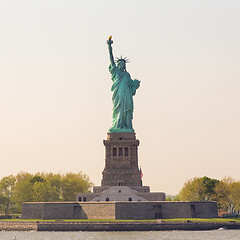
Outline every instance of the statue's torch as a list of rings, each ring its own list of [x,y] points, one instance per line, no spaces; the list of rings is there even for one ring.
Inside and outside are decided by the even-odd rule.
[[[108,38],[107,43],[107,44],[111,45],[113,43],[112,39],[112,35]]]

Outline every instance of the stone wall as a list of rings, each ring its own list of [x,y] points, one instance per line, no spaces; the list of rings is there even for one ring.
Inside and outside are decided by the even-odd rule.
[[[124,222],[112,223],[108,222],[106,223],[102,222],[100,223],[38,223],[38,231],[157,231],[188,230],[213,230],[221,228],[230,229],[240,229],[240,223],[202,223],[198,222],[180,223],[175,223],[153,222]]]
[[[161,192],[156,192],[142,193],[143,192],[139,193],[136,195],[140,196],[149,201],[165,201],[165,193]]]
[[[79,218],[78,213],[79,204],[78,203],[70,202],[63,202],[59,203],[43,203],[44,205],[43,209],[44,209],[43,219],[72,219]]]
[[[111,202],[93,202],[89,203],[81,203],[82,213],[81,218],[88,219],[115,219],[115,207],[116,207],[115,203]]]
[[[35,203],[30,202],[32,203],[23,203],[22,206],[22,211],[21,218],[26,219],[42,219],[43,217],[43,204],[45,204],[41,202],[39,203],[35,202]]]
[[[26,222],[19,221],[15,222],[7,221],[0,221],[0,231],[155,231],[178,230],[212,230],[221,228],[228,229],[240,229],[240,222],[226,222],[222,223],[218,222],[214,223],[210,222],[211,223],[189,222],[185,223],[181,222],[175,223],[169,223],[157,221],[151,222],[89,222],[58,222],[60,221],[52,222]]]
[[[212,218],[217,217],[217,202],[167,202],[156,201],[152,202],[80,202],[66,202],[44,203],[23,203],[22,219],[27,219],[144,219],[177,218],[189,218],[193,217],[198,218]]]
[[[0,231],[32,231],[37,230],[37,222],[29,222],[15,221],[17,222],[9,221],[0,221]]]
[[[167,218],[212,218],[217,217],[217,202],[131,202],[116,202],[116,219],[144,219]]]
[[[111,202],[99,202],[101,203],[95,202],[82,203],[74,202],[48,202],[36,203],[23,203],[22,213],[21,218],[24,219],[115,219],[115,204]]]

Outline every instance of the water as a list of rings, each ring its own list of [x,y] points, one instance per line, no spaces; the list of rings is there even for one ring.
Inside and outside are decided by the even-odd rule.
[[[215,230],[211,231],[175,231],[139,232],[27,232],[11,231],[7,232],[1,231],[0,234],[0,240],[12,240],[16,237],[17,240],[240,240],[240,230]]]

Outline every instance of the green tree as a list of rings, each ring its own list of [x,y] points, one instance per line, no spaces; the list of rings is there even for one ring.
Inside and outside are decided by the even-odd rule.
[[[235,182],[231,183],[229,192],[230,194],[229,193],[229,198],[231,201],[231,212],[235,213],[235,214],[240,211],[240,182]]]
[[[219,180],[209,178],[205,176],[201,178],[194,178],[190,180],[189,180],[185,183],[183,188],[181,189],[179,193],[179,197],[181,201],[211,201],[215,199],[216,197],[215,187],[219,184]]]
[[[181,201],[203,201],[204,199],[204,195],[205,189],[203,183],[200,178],[196,178],[189,180],[185,183],[183,187],[178,194]]]
[[[90,192],[90,188],[91,189],[93,185],[90,181],[90,180],[86,175],[81,172],[77,173],[68,173],[62,177],[62,194],[61,199],[64,201],[75,201],[76,197],[76,193]]]
[[[40,173],[32,174],[23,172],[19,172],[16,177],[16,181],[12,199],[15,203],[16,208],[18,213],[22,212],[21,211],[23,202],[37,202],[42,201],[46,202],[57,201],[74,201],[76,198],[76,193],[87,192],[91,191],[92,184],[89,179],[85,174],[81,173],[68,173],[64,175],[59,174],[47,173]]]
[[[166,201],[172,201],[172,199],[169,195],[165,200]]]
[[[61,197],[62,187],[61,176],[60,174],[46,173],[38,173],[38,175],[36,175],[31,179],[32,187],[32,197],[33,201],[38,202],[42,202],[40,201],[47,202],[56,201],[60,201]]]
[[[1,213],[5,213],[5,206],[6,206],[8,201],[8,197],[1,194],[0,195],[0,211]]]
[[[0,184],[0,185],[1,205],[3,209],[6,216],[8,216],[10,210],[14,211],[14,203],[12,198],[13,192],[15,187],[16,179],[13,175],[9,175],[11,176],[4,177],[1,179]]]
[[[46,182],[45,178],[40,175],[40,173],[38,173],[30,179],[30,183],[35,184],[37,182],[45,183]]]
[[[180,196],[178,194],[174,197],[173,201],[180,201]]]
[[[215,198],[212,200],[217,201],[218,205],[219,210],[220,209],[223,209],[228,210],[229,206],[229,187],[224,181],[220,181],[219,184],[216,185],[215,190]]]
[[[62,190],[62,176],[59,174],[47,173],[49,174],[45,174],[46,184],[47,182],[48,188],[48,201],[59,201],[61,200]]]
[[[33,185],[33,187],[32,198],[34,202],[45,202],[49,201],[49,187],[47,183],[45,182],[36,181]]]
[[[206,201],[207,200],[212,201],[215,197],[215,189],[217,185],[218,185],[220,181],[216,179],[212,179],[208,177],[204,176],[201,180],[203,182],[204,190],[203,194]]]
[[[13,201],[15,202],[16,206],[17,212],[20,213],[22,208],[22,203],[25,202],[32,202],[33,200],[32,192],[33,190],[33,185],[31,182],[33,175],[29,173],[23,172],[21,172],[16,175],[16,183],[15,188],[13,194]]]

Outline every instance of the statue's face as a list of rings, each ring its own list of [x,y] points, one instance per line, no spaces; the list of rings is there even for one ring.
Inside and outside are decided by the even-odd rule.
[[[124,70],[126,69],[126,66],[125,61],[119,61],[117,65],[119,69]]]

